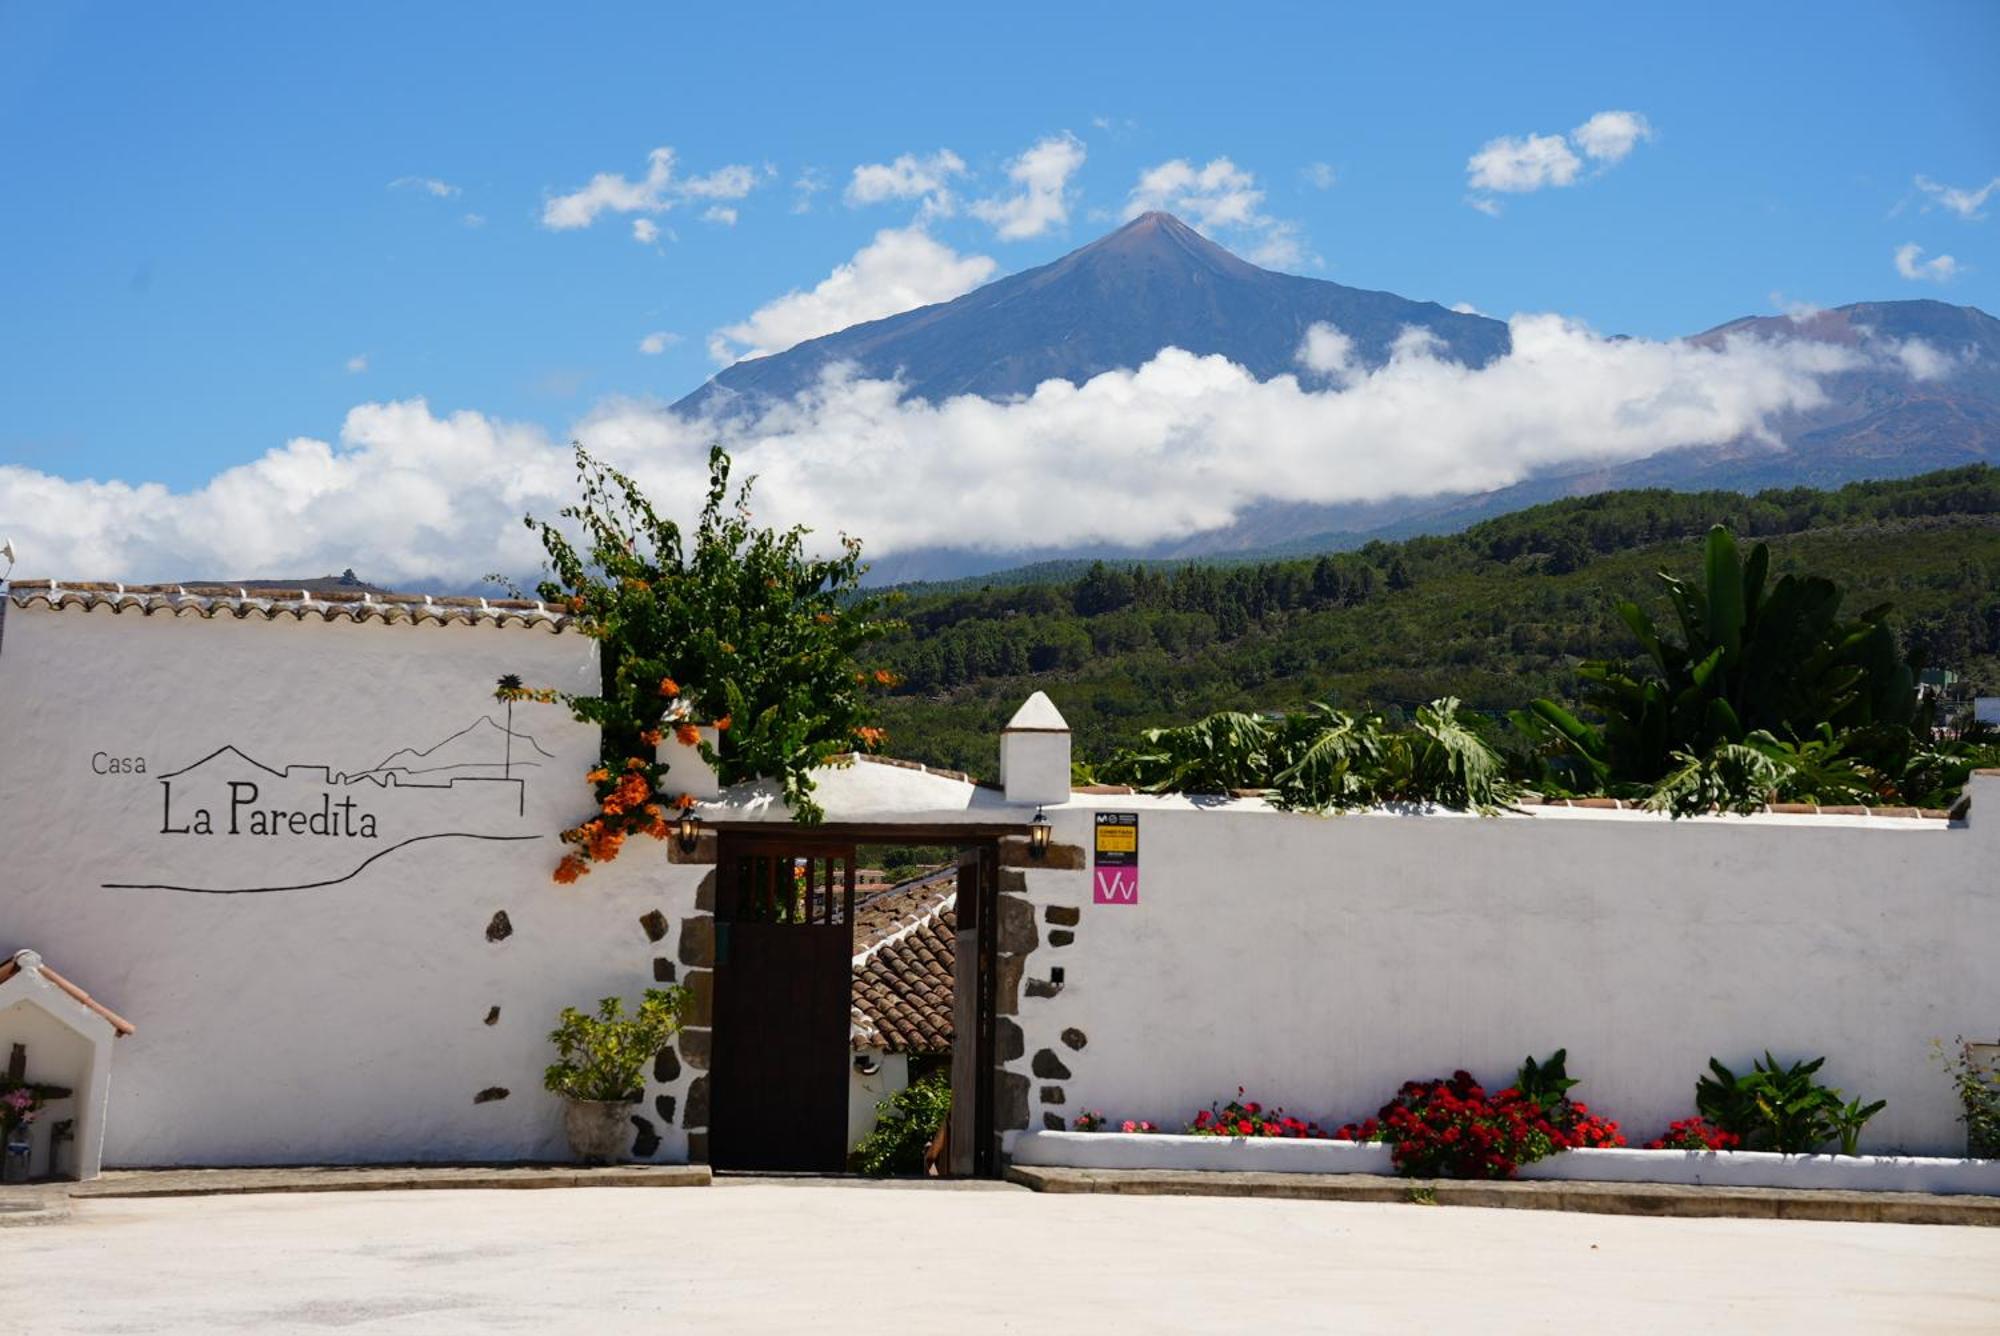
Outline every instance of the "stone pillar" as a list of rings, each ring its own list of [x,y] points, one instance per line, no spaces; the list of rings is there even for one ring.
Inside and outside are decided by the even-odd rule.
[[[1001,732],[1000,776],[1007,800],[1012,803],[1042,805],[1065,804],[1070,798],[1071,730],[1047,694],[1037,691],[1024,703]]]

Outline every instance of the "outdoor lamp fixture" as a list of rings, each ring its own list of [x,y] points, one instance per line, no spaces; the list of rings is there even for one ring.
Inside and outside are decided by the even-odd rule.
[[[701,825],[700,817],[695,813],[692,807],[682,809],[677,825],[677,844],[683,854],[693,854],[697,846]]]
[[[1029,837],[1028,850],[1030,857],[1039,860],[1046,857],[1051,842],[1051,826],[1042,808],[1038,806],[1037,811],[1029,826]]]

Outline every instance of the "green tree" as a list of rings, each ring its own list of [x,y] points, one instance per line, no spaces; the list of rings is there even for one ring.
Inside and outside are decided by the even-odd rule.
[[[1660,573],[1679,623],[1679,637],[1660,630],[1636,602],[1621,599],[1616,610],[1646,654],[1648,672],[1635,672],[1623,663],[1595,659],[1578,667],[1584,701],[1602,715],[1601,727],[1586,723],[1552,700],[1537,700],[1531,708],[1597,781],[1651,783],[1724,745],[1739,746],[1761,735],[1786,743],[1839,736],[1850,756],[1899,768],[1911,750],[1918,709],[1914,665],[1905,660],[1886,621],[1888,605],[1879,605],[1850,620],[1840,617],[1841,590],[1825,577],[1787,575],[1769,584],[1769,549],[1759,542],[1744,561],[1729,530],[1717,524],[1706,539],[1701,580],[1689,582]]]
[[[801,821],[818,820],[810,772],[836,755],[879,744],[881,733],[869,724],[872,691],[896,681],[886,669],[863,670],[856,655],[896,625],[882,618],[882,599],[860,592],[860,543],[843,535],[837,555],[820,559],[806,552],[806,528],[774,529],[752,523],[749,481],[730,495],[730,459],[720,447],[710,450],[707,496],[692,534],[660,515],[633,479],[595,459],[579,445],[575,451],[580,500],[559,512],[562,523],[526,517],[545,549],[547,574],[537,587],[540,597],[569,609],[582,631],[600,642],[600,690],[562,697],[578,718],[602,728],[604,769],[592,773],[606,810],[599,829],[571,842],[586,861],[617,853],[603,838],[658,818],[645,812],[672,791],[670,782],[649,760],[663,729],[712,722],[720,731],[720,744],[702,751],[725,783],[760,777],[776,780]],[[643,774],[648,801],[635,802],[631,774]]]

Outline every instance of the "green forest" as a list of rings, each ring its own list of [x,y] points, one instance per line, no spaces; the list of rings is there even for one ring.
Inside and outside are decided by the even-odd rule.
[[[1101,761],[1149,727],[1171,727],[1220,710],[1291,710],[1312,702],[1385,712],[1392,721],[1439,697],[1458,696],[1469,712],[1501,716],[1539,696],[1575,702],[1583,659],[1639,660],[1641,649],[1613,606],[1631,598],[1656,617],[1670,616],[1659,573],[1689,577],[1700,570],[1703,534],[1715,523],[1771,548],[1771,573],[1825,575],[1841,587],[1849,617],[1886,602],[1896,636],[1928,665],[1960,674],[1959,691],[2000,692],[2000,468],[1973,466],[1901,480],[1758,493],[1623,491],[1552,502],[1482,523],[1455,535],[1416,538],[1323,556],[1239,564],[1095,564],[1071,576],[1023,582],[1002,574],[983,584],[907,590],[894,610],[904,623],[879,654],[902,681],[879,711],[891,754],[990,776],[996,764],[995,733],[1031,690],[1047,690],[1074,728],[1079,760]]]

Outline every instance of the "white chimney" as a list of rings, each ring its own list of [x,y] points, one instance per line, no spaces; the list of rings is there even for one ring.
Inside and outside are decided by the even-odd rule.
[[[1000,749],[1000,776],[1007,800],[1011,803],[1045,805],[1066,803],[1069,799],[1072,743],[1070,728],[1048,696],[1038,690],[1024,703],[1002,731]]]

